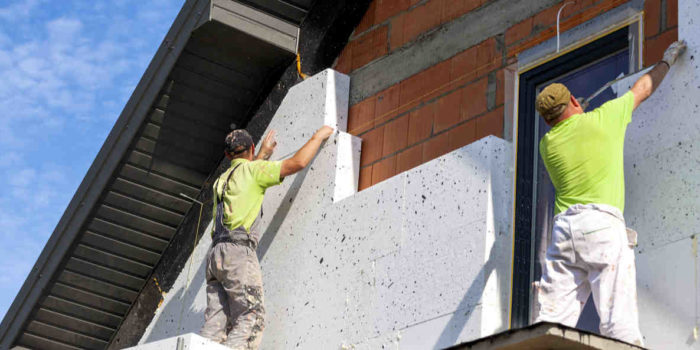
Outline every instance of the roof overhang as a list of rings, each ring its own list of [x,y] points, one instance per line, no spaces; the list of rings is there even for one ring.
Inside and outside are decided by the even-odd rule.
[[[300,23],[308,11],[310,1],[255,0],[238,2],[231,0],[187,0],[118,119],[17,296],[0,325],[0,349],[18,346],[41,349],[105,349],[192,205],[183,195],[196,198],[208,176],[221,160],[224,137],[233,125],[244,125],[269,88],[295,57]]]

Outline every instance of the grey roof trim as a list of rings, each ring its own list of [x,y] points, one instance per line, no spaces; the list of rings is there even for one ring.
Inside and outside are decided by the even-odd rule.
[[[246,32],[253,36],[296,54],[298,27],[294,25],[240,3],[228,0],[212,0],[208,18],[203,20],[214,20]]]
[[[0,348],[8,349],[23,327],[25,322],[44,291],[92,210],[120,162],[147,115],[161,88],[199,20],[209,5],[209,0],[187,0],[126,105],[67,208],[54,231],[0,325]]]
[[[313,0],[236,0],[262,10],[277,17],[295,24],[299,25],[308,13],[313,3]]]

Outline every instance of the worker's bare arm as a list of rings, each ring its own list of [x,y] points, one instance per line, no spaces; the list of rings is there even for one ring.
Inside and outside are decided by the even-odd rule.
[[[657,64],[652,70],[645,74],[639,79],[635,83],[631,89],[634,95],[634,107],[635,109],[655,91],[669,70],[669,67],[667,63],[662,61]]]
[[[655,91],[661,83],[668,72],[670,68],[670,66],[674,64],[679,56],[682,55],[686,48],[686,44],[685,41],[676,41],[668,47],[664,54],[663,60],[657,64],[652,70],[642,76],[633,86],[631,90],[634,95],[634,107],[635,109]]]
[[[335,130],[329,126],[324,126],[315,133],[307,143],[303,146],[290,158],[282,161],[280,175],[283,178],[298,172],[305,168],[312,160],[318,151],[321,145]]]
[[[256,160],[269,160],[272,155],[277,144],[275,137],[276,133],[276,130],[271,130],[264,139],[261,145],[260,151],[259,151],[257,157],[256,155]]]

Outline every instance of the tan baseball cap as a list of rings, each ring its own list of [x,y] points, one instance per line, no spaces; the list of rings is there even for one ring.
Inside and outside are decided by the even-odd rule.
[[[564,112],[570,101],[571,93],[565,85],[558,83],[553,83],[544,88],[537,97],[535,107],[542,117],[547,121],[553,120],[559,117]]]

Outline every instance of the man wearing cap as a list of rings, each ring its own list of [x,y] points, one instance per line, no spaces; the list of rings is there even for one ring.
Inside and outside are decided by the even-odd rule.
[[[207,291],[207,305],[204,325],[200,331],[201,335],[234,349],[257,349],[260,343],[264,324],[263,289],[261,271],[256,250],[261,234],[257,227],[266,188],[280,184],[286,176],[294,174],[306,167],[317,153],[320,146],[334,131],[330,126],[324,126],[313,135],[311,139],[290,158],[282,161],[268,161],[276,146],[275,131],[271,131],[264,140],[256,159],[254,159],[254,144],[248,132],[241,129],[232,131],[225,139],[225,156],[232,160],[230,168],[221,175],[213,184],[214,202],[212,244],[207,254],[206,269]]]
[[[623,146],[626,128],[631,119],[633,110],[654,92],[678,57],[685,49],[685,42],[675,42],[666,50],[663,60],[635,83],[631,90],[621,97],[607,102],[595,110],[585,113],[580,104],[563,84],[550,84],[537,96],[536,109],[552,129],[540,141],[540,153],[556,191],[554,223],[540,281],[536,283],[536,321],[554,322],[574,327],[591,292],[600,317],[600,334],[642,346],[643,340],[639,328],[636,291],[636,277],[633,247],[636,243],[636,232],[627,229],[623,218],[625,189],[624,182]]]

